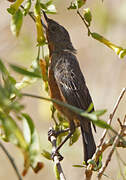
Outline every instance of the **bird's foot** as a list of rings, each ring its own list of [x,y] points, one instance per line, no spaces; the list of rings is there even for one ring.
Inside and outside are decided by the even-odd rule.
[[[54,162],[55,155],[57,157],[59,161],[62,161],[63,160],[63,156],[57,151],[56,151],[52,153],[51,156],[51,157],[53,160]]]
[[[52,127],[48,132],[48,139],[51,143],[51,138],[53,135],[56,139],[57,135],[57,133]]]

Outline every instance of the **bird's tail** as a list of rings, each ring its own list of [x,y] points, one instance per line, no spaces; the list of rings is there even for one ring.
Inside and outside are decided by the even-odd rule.
[[[83,146],[84,150],[84,160],[87,164],[88,159],[91,159],[96,150],[96,146],[92,132],[91,125],[90,123],[89,126],[89,130],[87,133],[84,129],[83,123],[81,126],[81,130],[83,143],[84,148]]]

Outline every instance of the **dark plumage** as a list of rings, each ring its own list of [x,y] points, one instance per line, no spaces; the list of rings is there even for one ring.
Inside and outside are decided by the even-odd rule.
[[[47,18],[46,14],[44,14],[45,18],[46,18],[47,24],[46,31],[49,48],[51,60],[49,72],[49,83],[51,95],[51,97],[67,103],[82,109],[86,111],[92,102],[92,100],[89,91],[86,85],[85,80],[80,68],[79,64],[75,55],[75,50],[71,42],[70,37],[67,31],[64,27],[60,25],[56,22],[51,19]],[[84,147],[84,160],[86,161],[92,157],[96,149],[96,147],[93,136],[90,121],[86,118],[80,116],[74,113],[67,109],[55,104],[55,107],[60,111],[67,117],[70,124],[70,130],[71,130],[70,134],[66,140],[72,135],[75,129],[75,125],[77,121],[77,123],[81,128],[82,136]]]

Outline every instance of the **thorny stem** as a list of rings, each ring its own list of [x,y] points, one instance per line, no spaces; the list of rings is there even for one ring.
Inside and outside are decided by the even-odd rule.
[[[1,142],[0,141],[0,146],[8,158],[14,169],[17,176],[19,180],[22,180],[22,178],[15,163],[13,159],[9,153]]]

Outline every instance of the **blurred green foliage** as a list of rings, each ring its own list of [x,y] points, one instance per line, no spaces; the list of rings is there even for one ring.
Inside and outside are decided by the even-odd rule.
[[[36,129],[32,119],[29,114],[25,113],[25,108],[21,101],[24,95],[21,91],[23,88],[35,82],[39,79],[42,79],[43,84],[45,84],[45,89],[48,93],[48,75],[49,59],[49,55],[44,56],[45,46],[47,46],[43,28],[41,21],[42,11],[43,10],[47,13],[53,14],[56,13],[56,8],[53,0],[46,1],[45,3],[40,0],[33,1],[29,0],[17,0],[13,2],[7,10],[11,16],[11,30],[14,36],[19,36],[22,26],[24,20],[24,16],[30,16],[35,22],[37,39],[36,37],[36,43],[38,51],[37,57],[33,60],[30,67],[26,68],[12,64],[10,66],[14,71],[22,75],[23,75],[22,79],[19,83],[11,75],[6,67],[0,59],[1,82],[0,87],[0,124],[1,132],[0,136],[4,141],[13,143],[15,145],[20,149],[24,156],[24,166],[23,175],[25,175],[30,167],[36,172],[43,168],[43,163],[41,160],[41,154],[48,159],[51,160],[51,153],[46,150],[40,150],[39,136]],[[76,11],[80,16],[85,25],[88,30],[88,35],[94,39],[100,42],[106,46],[110,48],[122,59],[126,54],[126,49],[123,48],[112,43],[98,33],[93,32],[92,33],[90,29],[92,24],[93,18],[90,8],[85,8],[86,0],[73,0],[67,9]],[[53,102],[59,104],[68,108],[81,116],[86,117],[94,124],[99,127],[114,130],[106,122],[101,119],[101,117],[107,110],[102,110],[89,113],[93,107],[92,104],[86,112],[81,109],[72,106],[58,101],[54,99],[47,98],[34,95],[27,94],[27,96]],[[57,131],[68,129],[69,125],[65,118],[61,114],[55,110],[53,105],[51,109],[52,113],[52,119],[54,119],[54,129]],[[77,127],[69,141],[69,145],[73,145],[79,138],[80,132]],[[69,133],[66,132],[59,135],[57,139],[57,144],[60,144],[65,136]],[[108,13],[104,10],[102,20],[99,19],[99,21],[108,23]],[[55,166],[56,177],[59,179],[59,175],[57,170]],[[24,43],[27,47],[32,43],[27,43],[27,39]],[[76,165],[76,167],[83,167],[83,165]],[[21,123],[22,128],[19,127],[18,123]],[[24,52],[28,53],[27,50],[24,49]],[[80,13],[80,9],[82,9],[82,14]],[[102,156],[100,160],[100,164],[102,160]],[[39,54],[43,51],[42,55]]]

